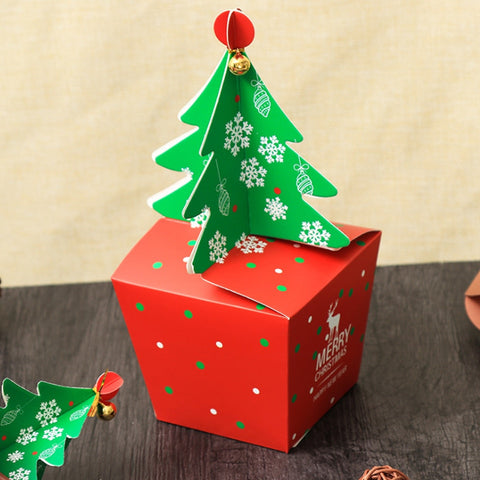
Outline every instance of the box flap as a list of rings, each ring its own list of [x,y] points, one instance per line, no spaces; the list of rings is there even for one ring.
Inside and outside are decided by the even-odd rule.
[[[200,275],[188,274],[186,268],[186,262],[201,229],[192,228],[188,222],[165,218],[161,218],[153,226],[137,243],[123,260],[112,276],[113,283],[127,283],[139,286],[194,298],[203,299],[207,298],[214,302],[228,304],[250,309],[255,308],[250,299],[240,297],[236,294],[203,281]]]
[[[238,243],[236,247],[230,251],[223,264],[216,264],[201,274],[203,279],[215,285],[256,301],[285,316],[290,319],[302,306],[306,304],[343,269],[346,264],[376,238],[380,236],[380,232],[362,227],[347,225],[336,225],[350,238],[350,245],[335,251],[279,239],[274,239],[257,236],[250,236]]]
[[[112,276],[112,281],[124,282],[172,293],[211,301],[249,309],[258,308],[259,304],[284,316],[290,318],[340,272],[348,262],[379,236],[379,232],[361,227],[346,225],[338,226],[351,240],[350,246],[334,251],[284,240],[253,236],[245,237],[230,251],[222,264],[215,264],[202,274],[187,274],[186,263],[200,231],[187,222],[162,217],[133,248]]]

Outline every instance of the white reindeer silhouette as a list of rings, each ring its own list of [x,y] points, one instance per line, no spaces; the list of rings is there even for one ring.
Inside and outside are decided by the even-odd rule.
[[[326,336],[326,340],[332,340],[336,334],[337,336],[338,334],[338,330],[340,318],[340,313],[333,315],[336,307],[337,307],[338,303],[338,299],[337,298],[336,302],[331,304],[328,311],[328,315],[327,322],[329,326],[330,330],[329,334]]]

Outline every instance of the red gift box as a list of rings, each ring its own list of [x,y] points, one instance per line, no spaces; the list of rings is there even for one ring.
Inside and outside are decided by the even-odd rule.
[[[350,245],[336,252],[283,240],[249,236],[230,251],[224,264],[215,264],[201,275],[187,273],[185,265],[199,232],[186,222],[161,218],[127,255],[112,277],[113,283],[157,418],[164,421],[287,452],[300,441],[309,430],[357,381],[361,362],[369,307],[381,233],[377,231],[344,225],[339,227],[351,240]]]

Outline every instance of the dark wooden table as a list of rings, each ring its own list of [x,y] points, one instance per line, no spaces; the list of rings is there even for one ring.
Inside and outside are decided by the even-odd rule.
[[[389,464],[402,470],[413,480],[480,479],[480,332],[469,322],[463,307],[464,292],[480,268],[480,262],[383,267],[377,270],[360,379],[358,383],[313,429],[297,448],[287,454],[160,422],[155,419],[139,368],[112,286],[108,283],[12,288],[4,288],[0,300],[0,374],[35,392],[37,380],[75,386],[92,386],[97,376],[108,367],[124,376],[125,385],[117,398],[118,415],[111,423],[88,418],[81,435],[69,445],[63,468],[48,467],[43,479],[95,480],[141,479],[250,480],[358,480],[365,469],[375,465]]]

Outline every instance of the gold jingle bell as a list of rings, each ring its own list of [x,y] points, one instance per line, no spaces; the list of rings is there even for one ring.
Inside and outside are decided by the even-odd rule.
[[[235,75],[240,76],[245,74],[249,71],[251,64],[250,60],[244,55],[243,55],[241,49],[237,49],[231,53],[233,53],[233,55],[228,63],[228,67],[231,73]]]
[[[116,413],[116,408],[114,404],[110,402],[104,402],[106,403],[99,402],[98,404],[97,411],[98,417],[103,420],[107,421],[111,420],[115,417]]]

